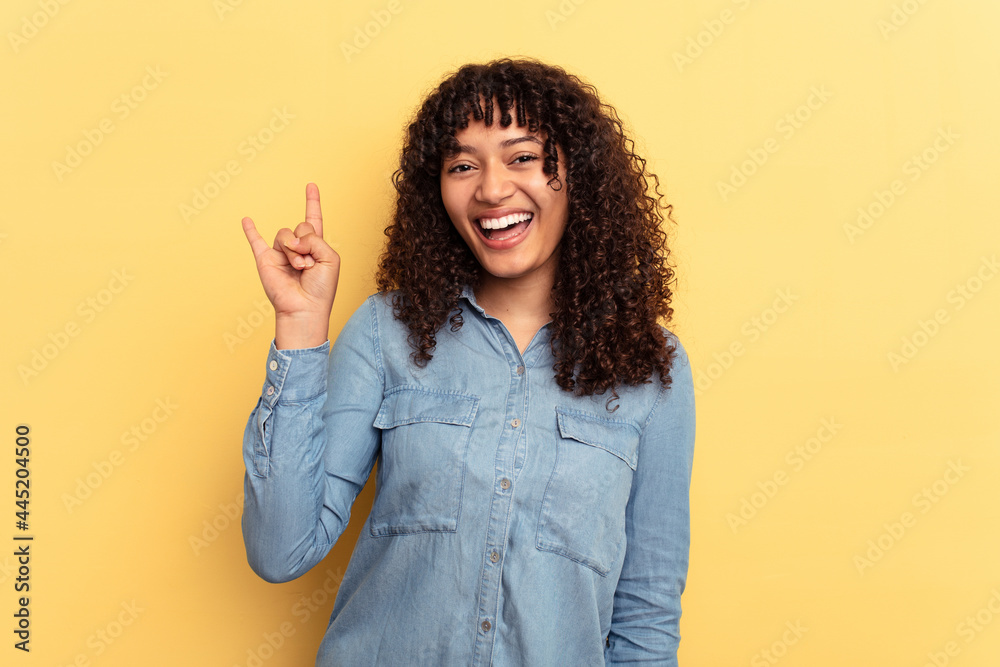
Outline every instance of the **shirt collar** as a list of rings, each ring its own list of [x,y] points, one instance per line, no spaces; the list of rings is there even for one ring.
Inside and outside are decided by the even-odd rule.
[[[525,365],[529,367],[535,367],[539,359],[549,348],[547,341],[551,331],[552,320],[543,325],[524,353],[520,353]],[[459,299],[465,299],[475,311],[479,313],[482,318],[495,320],[502,325],[500,321],[493,317],[486,314],[485,310],[477,303],[472,287],[466,284],[463,288]]]
[[[474,309],[478,311],[483,317],[487,317],[485,311],[476,301],[473,289],[470,285],[466,284],[463,288],[460,297],[466,299]]]

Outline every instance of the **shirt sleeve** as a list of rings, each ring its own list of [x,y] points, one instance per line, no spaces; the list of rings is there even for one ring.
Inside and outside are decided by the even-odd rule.
[[[250,566],[262,579],[277,583],[296,579],[322,560],[346,528],[352,504],[371,473],[381,441],[373,422],[382,400],[383,379],[377,353],[374,312],[370,300],[351,316],[331,350],[329,341],[311,349],[277,350],[272,340],[268,355],[264,388],[247,422],[243,438],[244,478],[243,538]]]
[[[673,338],[677,353],[671,369],[672,386],[662,390],[647,420],[640,440],[638,460],[626,512],[626,551],[622,570],[615,594],[612,620],[605,657],[607,665],[650,664],[676,666],[679,641],[680,600],[687,578],[690,537],[689,494],[695,434],[694,392],[689,358],[679,341]]]

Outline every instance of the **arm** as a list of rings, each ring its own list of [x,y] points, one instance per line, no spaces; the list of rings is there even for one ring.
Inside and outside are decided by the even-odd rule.
[[[373,308],[366,302],[355,312],[342,331],[328,358],[329,343],[306,349],[277,350],[273,341],[268,356],[267,377],[261,397],[248,419],[243,442],[245,496],[242,525],[248,561],[255,572],[269,582],[283,582],[299,577],[324,558],[348,524],[351,506],[372,471],[380,441],[373,423],[381,402],[383,385],[373,333]]]
[[[676,666],[679,640],[680,599],[686,583],[690,538],[689,497],[695,430],[694,394],[691,369],[685,350],[675,338],[677,353],[671,370],[672,386],[661,391],[644,427],[639,446],[639,456],[626,513],[626,551],[623,567],[616,590],[606,661],[608,665],[647,663]]]

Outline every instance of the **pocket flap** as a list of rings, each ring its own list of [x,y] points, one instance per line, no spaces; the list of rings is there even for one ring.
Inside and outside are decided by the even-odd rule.
[[[412,386],[402,386],[391,389],[384,398],[373,424],[378,429],[390,429],[401,425],[425,422],[433,422],[468,426],[472,425],[478,409],[479,397],[453,392],[434,391]]]
[[[605,419],[596,416],[557,407],[556,411],[559,430],[562,437],[572,439],[582,443],[603,449],[615,455],[628,465],[632,470],[636,470],[637,460],[638,439],[641,433],[639,428],[631,422]]]

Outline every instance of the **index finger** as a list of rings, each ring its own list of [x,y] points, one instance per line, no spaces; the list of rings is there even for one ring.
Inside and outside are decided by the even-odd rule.
[[[308,183],[306,187],[306,205],[305,222],[310,223],[318,236],[323,237],[323,226],[318,186],[314,183]]]
[[[245,216],[242,220],[242,226],[255,258],[268,250],[270,246],[267,243],[261,236],[257,230],[252,219]]]

